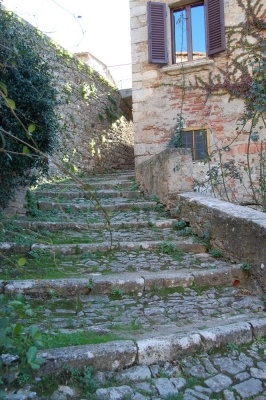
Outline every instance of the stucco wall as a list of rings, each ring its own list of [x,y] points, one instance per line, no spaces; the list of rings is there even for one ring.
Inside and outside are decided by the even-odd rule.
[[[171,65],[171,59],[167,65],[150,64],[148,60],[147,0],[131,0],[131,29],[133,86],[132,90],[135,145],[135,161],[137,166],[165,149],[173,132],[177,114],[182,113],[184,120],[184,128],[209,128],[209,154],[220,148],[226,148],[230,143],[230,152],[222,151],[222,162],[226,163],[230,159],[234,160],[236,164],[240,165],[243,173],[242,179],[244,183],[228,178],[226,183],[229,194],[230,200],[234,200],[241,191],[238,201],[245,201],[250,197],[246,189],[249,185],[246,173],[244,169],[247,163],[246,157],[247,149],[246,142],[247,138],[246,131],[238,135],[236,130],[238,118],[243,115],[244,103],[242,99],[230,99],[228,93],[223,90],[206,98],[206,92],[198,87],[188,91],[187,87],[195,84],[195,77],[199,76],[205,81],[209,81],[209,74],[220,75],[220,70],[225,70],[227,59],[227,51],[222,52],[208,58],[184,63],[178,66]],[[224,0],[225,22],[227,29],[244,21],[244,15],[236,0]],[[258,180],[259,170],[259,162],[258,147],[251,148],[254,178]],[[219,165],[221,153],[216,152],[211,159],[210,167]],[[162,0],[154,0],[165,3],[170,7],[185,3],[184,1]],[[168,32],[168,53],[171,54],[170,31],[170,13],[168,12],[167,20]],[[231,140],[237,136],[237,140]]]

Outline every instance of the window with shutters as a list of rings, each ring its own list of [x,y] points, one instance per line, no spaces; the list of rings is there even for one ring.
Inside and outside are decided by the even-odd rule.
[[[171,39],[172,57],[172,63],[176,64],[181,62],[197,60],[220,52],[225,50],[224,10],[224,5],[223,0],[201,0],[181,7],[170,9],[171,19],[171,30],[172,34]],[[167,5],[163,3],[148,1],[148,29],[149,61],[152,63],[165,64],[168,62],[167,51],[167,29],[166,25]]]
[[[195,161],[203,161],[206,157],[208,154],[208,145],[209,139],[208,130],[206,129],[185,129],[182,134],[181,141],[184,148],[188,148],[191,149],[192,153],[192,159]]]

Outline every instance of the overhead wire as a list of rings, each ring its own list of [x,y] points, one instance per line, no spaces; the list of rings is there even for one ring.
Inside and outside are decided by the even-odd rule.
[[[69,48],[78,47],[80,43],[81,43],[84,38],[85,32],[82,26],[76,16],[66,8],[59,3],[55,0],[51,0],[52,2],[58,6],[63,10],[72,16],[74,19],[78,24],[81,30],[81,34],[82,36],[80,40],[76,45],[67,48]]]

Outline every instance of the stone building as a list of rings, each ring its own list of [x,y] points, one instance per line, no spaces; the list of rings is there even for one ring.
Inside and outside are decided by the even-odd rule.
[[[251,198],[247,168],[249,164],[253,184],[257,185],[259,180],[261,150],[266,148],[259,141],[265,139],[265,127],[259,131],[259,140],[254,141],[250,140],[249,127],[237,128],[245,111],[245,94],[241,92],[241,84],[252,75],[250,63],[261,50],[263,39],[265,44],[265,29],[254,21],[262,21],[265,16],[265,7],[261,1],[243,0],[152,0],[130,0],[131,16],[131,33],[133,84],[132,93],[135,142],[135,161],[137,178],[147,192],[158,195],[165,203],[179,191],[197,190],[210,192],[231,201],[244,202]]]

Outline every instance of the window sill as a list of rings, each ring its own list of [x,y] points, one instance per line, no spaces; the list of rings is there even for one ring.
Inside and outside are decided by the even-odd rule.
[[[214,63],[214,61],[210,59],[206,59],[202,60],[189,61],[182,63],[178,64],[174,64],[170,66],[162,67],[162,72],[164,72],[169,75],[176,75],[180,74],[181,71],[186,70],[193,70],[197,68],[201,68],[206,66],[213,65]]]

